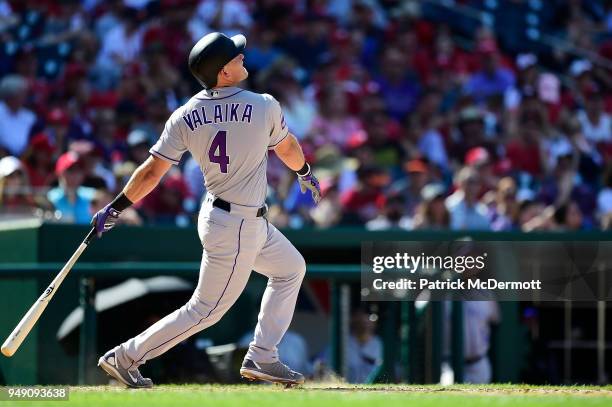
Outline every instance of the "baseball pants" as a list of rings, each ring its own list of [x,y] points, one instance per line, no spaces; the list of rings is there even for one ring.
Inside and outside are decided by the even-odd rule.
[[[255,362],[270,363],[278,360],[277,345],[285,333],[292,319],[296,301],[306,268],[303,257],[284,235],[263,217],[256,217],[257,208],[232,205],[231,213],[212,206],[213,196],[207,195],[199,215],[198,233],[203,245],[203,251],[198,284],[191,298],[184,306],[163,318],[137,336],[116,347],[116,355],[121,366],[131,370],[160,355],[190,336],[216,323],[235,302],[245,287],[253,269],[269,278],[263,297],[253,340],[250,344],[247,357]]]

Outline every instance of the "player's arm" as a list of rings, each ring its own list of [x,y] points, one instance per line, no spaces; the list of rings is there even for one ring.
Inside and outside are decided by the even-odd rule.
[[[321,194],[318,180],[316,178],[312,173],[310,166],[306,161],[301,146],[293,134],[288,133],[286,137],[274,147],[274,151],[284,164],[292,170],[296,172],[302,193],[306,192],[306,190],[310,190],[314,201],[317,203],[321,200]]]
[[[96,229],[98,237],[101,237],[103,233],[111,229],[116,223],[122,211],[149,194],[158,184],[161,179],[169,169],[172,164],[167,161],[154,156],[149,156],[147,160],[138,167],[132,175],[122,192],[110,203],[96,213],[92,219],[92,224]]]

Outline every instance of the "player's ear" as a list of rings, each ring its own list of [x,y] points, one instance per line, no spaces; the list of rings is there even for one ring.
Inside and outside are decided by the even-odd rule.
[[[225,67],[223,67],[220,72],[220,76],[226,80],[227,80],[231,79],[231,75],[230,72],[225,69]]]

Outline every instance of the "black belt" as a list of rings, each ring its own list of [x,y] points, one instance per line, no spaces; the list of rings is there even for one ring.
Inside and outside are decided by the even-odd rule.
[[[231,203],[224,200],[220,198],[216,198],[213,202],[213,206],[223,210],[231,213]],[[257,210],[257,214],[256,215],[257,217],[261,217],[265,215],[267,211],[267,207],[264,205]]]

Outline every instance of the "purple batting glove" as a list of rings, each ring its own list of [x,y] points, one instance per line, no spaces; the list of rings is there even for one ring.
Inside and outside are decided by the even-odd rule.
[[[319,183],[316,177],[312,173],[309,167],[309,171],[304,175],[298,175],[298,180],[300,187],[302,193],[304,193],[308,190],[310,190],[312,194],[312,197],[316,205],[321,199],[321,192]]]
[[[92,218],[91,225],[95,227],[98,238],[101,238],[103,233],[108,231],[114,227],[119,218],[121,212],[113,208],[109,204],[96,213]]]

